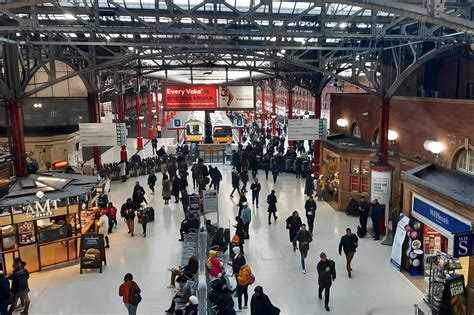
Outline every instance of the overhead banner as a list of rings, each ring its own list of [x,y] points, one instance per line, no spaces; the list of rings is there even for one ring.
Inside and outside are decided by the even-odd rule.
[[[79,123],[79,129],[80,139],[82,147],[88,147],[113,146],[117,145],[117,128],[115,123]]]
[[[213,110],[218,108],[219,96],[219,90],[218,86],[194,85],[165,85],[163,90],[164,110],[169,111],[194,110]]]
[[[320,140],[320,132],[319,119],[288,119],[288,141],[309,140]]]
[[[255,109],[255,86],[232,86],[220,86],[220,98],[219,102],[221,110],[251,110]]]

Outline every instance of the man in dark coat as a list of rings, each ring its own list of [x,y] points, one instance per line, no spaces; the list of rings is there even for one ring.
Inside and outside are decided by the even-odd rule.
[[[327,259],[326,253],[320,253],[320,260],[317,265],[318,279],[318,283],[319,287],[318,292],[318,298],[322,300],[322,292],[325,291],[325,298],[324,302],[326,311],[330,312],[329,304],[330,288],[333,282],[336,278],[335,264],[334,261]]]
[[[379,203],[377,199],[376,199],[372,202],[371,217],[373,225],[374,235],[374,240],[379,240],[380,238],[380,220],[383,218],[384,214],[384,209]]]
[[[260,286],[256,286],[254,290],[254,294],[253,294],[251,299],[250,306],[251,315],[275,315],[280,313],[280,310],[274,306],[272,304],[268,296],[263,292],[263,288]]]
[[[309,243],[312,242],[312,237],[310,233],[306,230],[306,225],[302,223],[300,230],[297,234],[294,240],[298,242],[299,244],[299,248],[301,256],[301,262],[302,270],[303,274],[306,274],[305,265],[305,259],[309,250]]]
[[[255,178],[254,181],[255,182],[251,184],[250,188],[252,192],[252,204],[255,204],[256,201],[256,206],[258,209],[259,205],[259,195],[261,188],[261,184],[259,183],[257,178]]]
[[[132,197],[135,208],[136,211],[144,201],[147,203],[145,196],[145,192],[144,188],[140,185],[138,181],[137,181],[132,194]]]
[[[359,209],[358,207],[360,217],[359,218],[361,229],[361,237],[365,236],[367,232],[367,223],[370,210],[370,208],[369,203],[364,199],[366,198],[362,197],[360,199]]]
[[[277,201],[277,197],[275,195],[275,190],[272,190],[270,195],[267,196],[268,210],[268,224],[271,224],[271,217],[273,213],[274,220],[276,221],[278,217],[276,215],[277,209],[276,205]]]
[[[235,170],[233,171],[232,172],[232,183],[233,189],[230,196],[231,198],[233,197],[233,193],[237,190],[240,196],[240,178],[239,173]]]
[[[300,229],[302,222],[297,211],[294,211],[292,215],[286,219],[286,227],[289,231],[290,242],[294,243],[293,244],[293,251],[295,252],[297,248],[297,244],[295,238]]]
[[[313,234],[313,229],[314,225],[315,215],[317,207],[316,201],[314,200],[312,196],[310,196],[306,202],[305,204],[305,208],[306,214],[309,230],[310,233]]]
[[[352,269],[351,266],[351,262],[358,246],[358,237],[354,234],[352,234],[351,230],[352,229],[348,228],[346,230],[346,234],[342,237],[339,244],[339,249],[338,249],[340,256],[343,249],[346,257],[346,270],[347,268],[349,278],[351,278],[351,273]]]

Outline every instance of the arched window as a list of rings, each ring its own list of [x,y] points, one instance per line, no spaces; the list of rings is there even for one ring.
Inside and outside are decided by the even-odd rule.
[[[361,132],[360,127],[358,123],[359,122],[353,122],[351,128],[351,132],[352,136],[356,137],[357,138],[361,138]]]
[[[456,169],[463,172],[469,173],[474,175],[474,152],[471,150],[464,150],[459,153],[459,154],[456,161]]]

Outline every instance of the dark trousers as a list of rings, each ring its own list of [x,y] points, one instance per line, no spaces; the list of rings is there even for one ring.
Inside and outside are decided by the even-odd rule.
[[[213,181],[215,180],[211,181],[210,188],[212,189],[213,186],[214,188],[214,190],[219,190],[219,181]]]
[[[271,216],[273,215],[275,221],[277,219],[276,212],[268,212],[268,221],[270,224],[271,220]]]
[[[232,190],[231,194],[232,196],[235,191],[236,189],[240,196],[240,189],[237,185],[237,187],[233,187],[233,190]]]
[[[114,226],[115,225],[117,224],[117,220],[115,219],[110,219],[109,223],[108,232],[109,234],[113,232],[112,231]]]
[[[252,192],[252,204],[255,204],[255,202],[258,208],[259,200],[259,193]]]
[[[372,220],[373,224],[373,229],[375,238],[380,238],[380,229],[379,220]]]
[[[258,169],[252,169],[252,175],[254,179],[258,173]]]
[[[267,169],[265,169],[265,174],[267,180],[268,178],[269,170]]]
[[[109,237],[107,235],[105,236],[106,248],[109,248]]]
[[[149,185],[150,190],[154,193],[155,191],[154,185]]]
[[[273,174],[273,175],[273,181],[275,184],[278,176],[279,175]]]
[[[197,184],[197,178],[193,176],[192,178],[193,180],[193,188],[195,188]]]
[[[244,231],[245,231],[247,236],[246,239],[250,238],[249,237],[249,228],[250,222],[246,223],[244,223]]]
[[[329,304],[330,290],[330,286],[326,287],[323,287],[319,286],[318,293],[319,296],[321,296],[323,291],[325,291],[324,300],[325,306],[328,306]]]
[[[307,216],[308,228],[309,231],[312,235],[313,233],[313,232],[315,216]]]
[[[245,191],[247,191],[246,187],[247,189],[247,181],[245,182],[243,182],[242,190]]]
[[[301,265],[303,270],[305,270],[305,260],[307,256],[308,251],[306,250],[300,250],[301,260]]]
[[[157,146],[152,146],[152,153],[153,155],[157,154]]]
[[[143,232],[143,234],[146,234],[147,227],[147,223],[149,223],[145,221],[141,223]]]
[[[248,285],[237,285],[238,304],[239,311],[241,308],[242,310],[242,294],[244,297],[244,305],[247,306],[248,302]]]
[[[366,213],[361,213],[359,218],[361,229],[362,235],[365,236],[367,232],[367,228],[368,214]]]

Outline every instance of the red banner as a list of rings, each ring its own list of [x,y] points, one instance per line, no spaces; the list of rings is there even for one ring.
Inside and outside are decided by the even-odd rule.
[[[218,96],[219,90],[218,86],[195,85],[181,86],[168,85],[164,87],[163,97],[164,101],[164,109],[168,111],[183,110],[203,110],[218,109]]]

